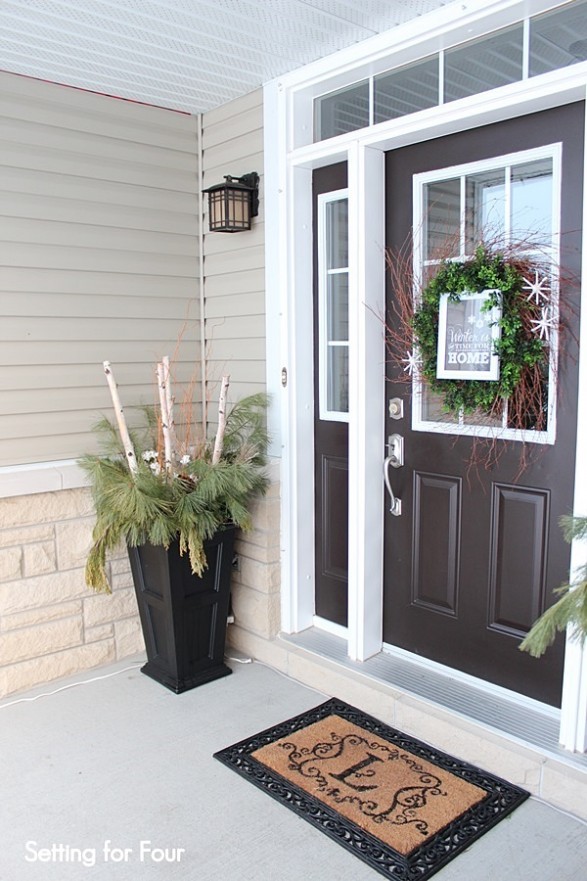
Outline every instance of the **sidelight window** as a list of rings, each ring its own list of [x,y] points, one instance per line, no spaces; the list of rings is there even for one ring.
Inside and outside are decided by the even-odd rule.
[[[348,206],[347,190],[341,190],[320,195],[318,199],[318,301],[319,403],[320,419],[335,421],[348,421],[349,395],[349,325]]]

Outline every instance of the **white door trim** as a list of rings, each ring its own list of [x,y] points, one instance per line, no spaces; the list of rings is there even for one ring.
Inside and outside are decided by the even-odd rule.
[[[582,343],[579,356],[578,418],[577,427],[574,514],[587,516],[587,306],[587,120],[584,144],[583,201],[582,272],[581,284],[582,292],[579,338]],[[587,751],[587,646],[582,646],[567,633],[561,714],[560,743],[566,749],[582,752]],[[571,548],[571,580],[587,563],[587,540],[580,542],[575,540]]]
[[[349,163],[349,200],[354,218],[350,231],[352,252],[351,291],[358,312],[353,323],[351,405],[349,429],[350,459],[349,535],[349,655],[361,661],[381,648],[383,501],[381,474],[383,451],[382,375],[375,376],[377,361],[367,364],[366,353],[372,353],[381,279],[370,264],[382,242],[376,235],[383,211],[383,150],[474,126],[586,98],[587,85],[584,64],[579,68],[568,68],[536,80],[525,81],[478,100],[472,114],[472,102],[466,100],[379,125],[357,133],[288,151],[286,145],[293,144],[298,111],[307,126],[309,109],[300,96],[303,71],[266,86],[266,154],[279,152],[265,172],[267,226],[282,230],[267,249],[267,303],[280,305],[268,327],[268,336],[281,339],[279,355],[267,360],[271,386],[275,387],[277,374],[285,364],[288,370],[288,387],[279,391],[283,453],[282,464],[282,625],[285,632],[297,632],[312,625],[313,615],[314,567],[313,408],[311,332],[311,169],[347,159]],[[574,644],[567,647],[561,717],[561,744],[568,749],[585,749],[587,709],[587,653]],[[587,446],[587,342],[581,350],[575,501],[575,513],[587,513],[587,471],[582,456]],[[587,341],[587,268],[583,260],[582,339]],[[587,548],[573,544],[573,567],[587,558]],[[336,70],[335,55],[329,66],[322,62],[325,78]],[[309,73],[307,83],[315,90],[316,76]],[[584,254],[587,247],[587,213],[584,225]]]
[[[349,565],[348,605],[348,655],[353,660],[365,660],[380,651],[382,643],[383,619],[383,495],[382,464],[384,456],[384,413],[385,357],[384,334],[385,292],[384,163],[383,151],[357,144],[349,151],[348,162],[349,196],[349,287],[352,312],[349,316]]]

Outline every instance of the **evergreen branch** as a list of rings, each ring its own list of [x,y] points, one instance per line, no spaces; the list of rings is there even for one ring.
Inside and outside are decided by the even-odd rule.
[[[152,450],[148,455],[138,439],[138,431],[129,437],[137,454],[136,469],[132,474],[128,467],[125,450],[116,427],[105,417],[96,426],[103,454],[86,456],[79,462],[89,477],[97,518],[85,571],[87,584],[98,592],[111,592],[106,569],[107,555],[123,541],[130,547],[146,543],[167,547],[177,538],[181,553],[188,553],[192,571],[200,576],[206,565],[204,542],[230,523],[244,529],[251,527],[249,508],[252,499],[265,493],[269,482],[264,470],[268,440],[266,426],[267,395],[251,395],[235,404],[227,416],[223,450],[219,461],[213,464],[210,445],[202,445],[194,458],[181,463],[181,473],[166,472],[157,441],[160,425],[157,409],[142,407],[145,434],[151,438]]]
[[[566,541],[569,543],[574,540],[583,540],[587,539],[587,517],[574,517],[571,515],[563,515],[559,521]]]
[[[583,643],[587,637],[587,564],[579,570],[576,585],[565,584],[555,592],[562,595],[556,603],[546,610],[534,624],[520,645],[520,650],[525,651],[534,657],[540,657],[555,640],[557,633],[570,629],[571,637]],[[569,543],[574,540],[584,540],[587,536],[587,517],[564,516],[560,520],[565,539]]]
[[[587,635],[587,580],[573,589],[565,588],[565,594],[537,620],[518,648],[537,658],[542,656],[546,650],[555,640],[557,633],[562,632],[572,625],[571,637],[583,643]]]
[[[232,408],[227,417],[224,439],[225,455],[237,455],[247,448],[251,460],[259,464],[265,464],[265,456],[269,440],[266,425],[266,412],[268,404],[268,395],[261,393],[249,396],[236,403]]]

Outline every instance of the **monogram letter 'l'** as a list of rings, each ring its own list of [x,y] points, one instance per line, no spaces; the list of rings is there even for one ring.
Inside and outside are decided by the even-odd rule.
[[[361,761],[350,767],[338,774],[330,774],[331,777],[343,783],[358,792],[362,792],[378,788],[378,785],[358,785],[351,783],[347,780],[348,777],[357,773],[375,762],[382,762],[382,759],[375,755],[367,753],[368,758]]]

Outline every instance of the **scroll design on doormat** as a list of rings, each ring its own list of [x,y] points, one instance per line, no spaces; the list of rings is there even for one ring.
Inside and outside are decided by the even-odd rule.
[[[283,743],[279,746],[289,754],[289,769],[307,778],[313,778],[316,790],[329,798],[337,804],[352,803],[366,816],[376,823],[398,825],[412,824],[423,836],[429,832],[429,824],[418,815],[418,810],[426,805],[430,797],[448,795],[441,787],[441,779],[427,771],[410,756],[396,748],[390,748],[354,734],[340,735],[334,731],[330,734],[331,742],[319,742],[311,749],[304,747],[299,749],[294,742]],[[373,783],[375,771],[372,765],[384,761],[398,761],[415,773],[417,784],[398,788],[387,804],[356,794],[345,793],[334,781],[339,781],[359,793],[371,792],[379,787]],[[329,773],[324,764],[344,756],[345,747],[362,745],[366,751],[367,758],[349,767],[341,773]],[[381,758],[378,752],[384,754],[386,758]]]

